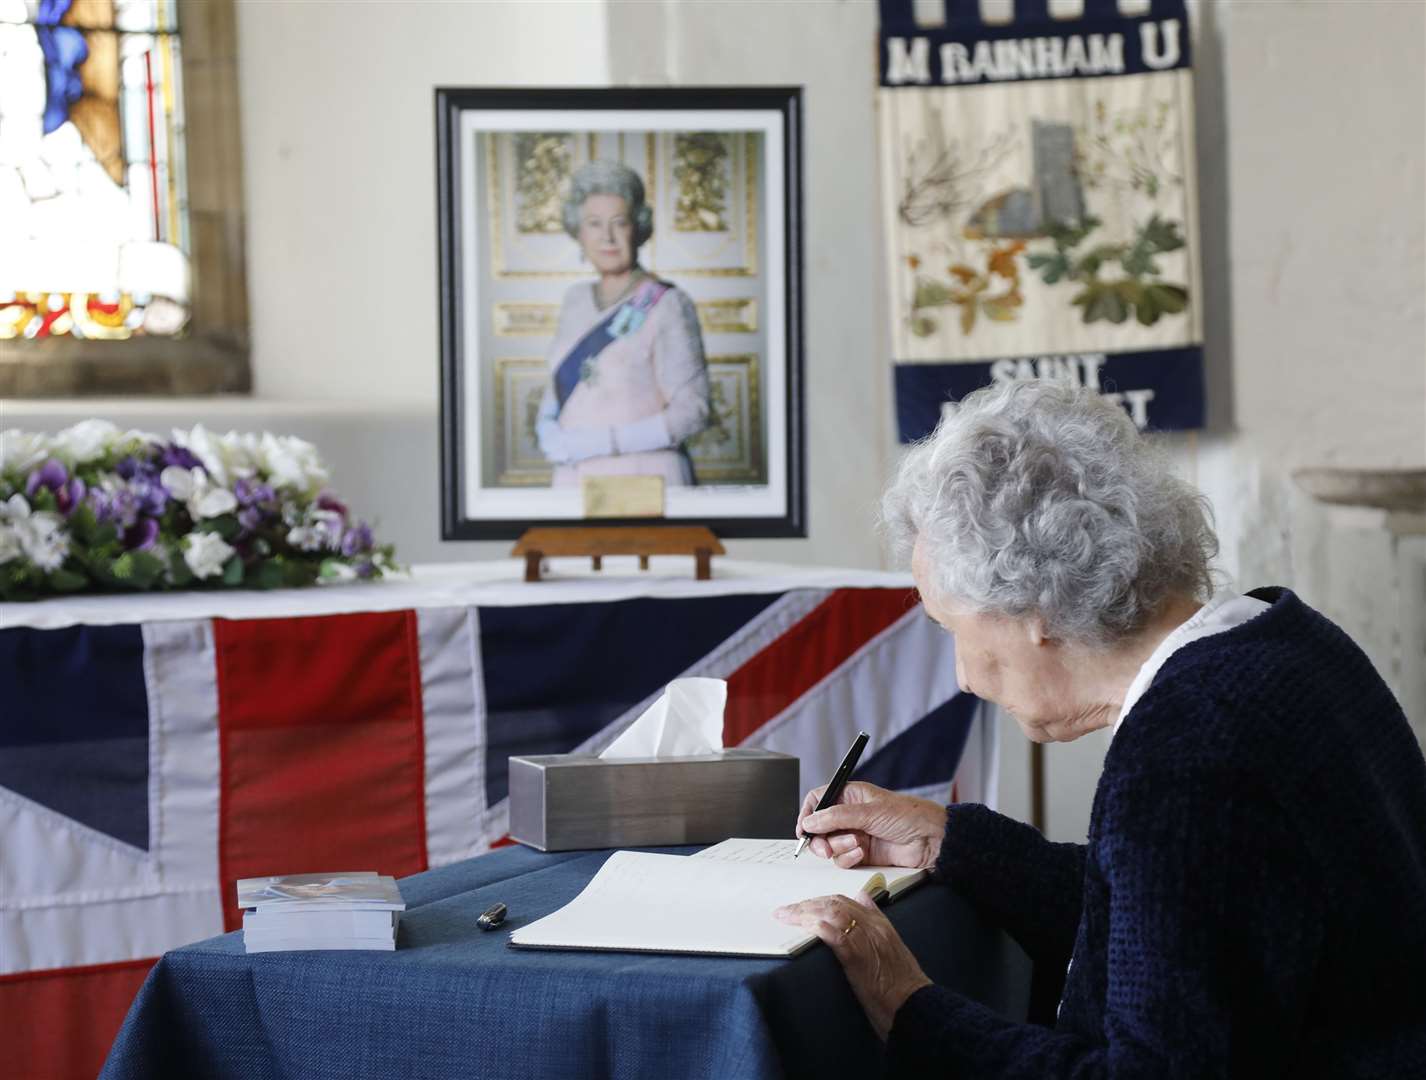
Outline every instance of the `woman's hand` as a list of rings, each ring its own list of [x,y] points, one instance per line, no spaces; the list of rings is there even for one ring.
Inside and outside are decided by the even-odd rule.
[[[848,868],[864,863],[875,866],[928,867],[935,864],[946,825],[946,807],[929,800],[891,792],[865,782],[847,783],[837,804],[819,812],[813,812],[826,786],[811,790],[805,797],[798,816],[797,835],[813,834],[809,846],[816,855],[833,860],[839,867]]]
[[[841,896],[827,896],[787,905],[773,912],[780,921],[802,927],[816,934],[836,955],[877,1036],[885,1041],[899,1008],[915,991],[931,982],[884,914],[864,892],[854,900]]]

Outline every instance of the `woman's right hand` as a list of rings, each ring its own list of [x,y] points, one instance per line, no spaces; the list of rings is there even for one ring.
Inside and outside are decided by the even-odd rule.
[[[838,867],[849,868],[863,863],[874,866],[929,867],[936,863],[946,824],[946,807],[933,801],[888,791],[867,782],[848,782],[837,804],[819,812],[814,810],[826,787],[815,788],[805,796],[798,816],[797,835],[811,834],[809,848],[820,857],[832,859]]]

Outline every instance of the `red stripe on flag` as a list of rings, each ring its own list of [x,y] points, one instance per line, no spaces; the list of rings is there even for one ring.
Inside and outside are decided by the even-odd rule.
[[[3,1075],[32,1080],[74,1080],[97,1076],[136,994],[156,959],[144,959],[108,964],[0,975],[0,1064]]]
[[[870,640],[920,602],[915,590],[895,589],[837,589],[811,612],[729,677],[723,741],[727,747],[739,744],[841,665]]]
[[[400,611],[267,620],[214,620],[219,708],[220,760],[219,868],[227,928],[240,926],[233,885],[240,877],[366,869],[399,877],[427,869],[424,809],[424,741],[419,658],[415,612]]]

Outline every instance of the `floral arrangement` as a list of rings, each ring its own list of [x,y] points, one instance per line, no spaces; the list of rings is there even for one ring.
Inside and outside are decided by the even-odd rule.
[[[219,436],[198,425],[190,431],[174,430],[170,439],[138,431],[124,432],[106,421],[87,420],[52,436],[15,430],[0,431],[0,599],[16,600],[83,591],[190,589],[200,587],[276,588],[380,577],[396,568],[391,547],[375,545],[369,525],[352,519],[346,506],[325,486],[329,476],[312,445],[294,437],[232,432]]]

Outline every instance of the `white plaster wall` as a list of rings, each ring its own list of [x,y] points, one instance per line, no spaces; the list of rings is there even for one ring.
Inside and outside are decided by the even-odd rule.
[[[239,78],[246,188],[255,393],[262,398],[418,403],[435,411],[439,365],[434,86],[597,85],[609,82],[605,9],[601,0],[542,0],[536,3],[476,2],[328,3],[317,0],[238,0]]]

